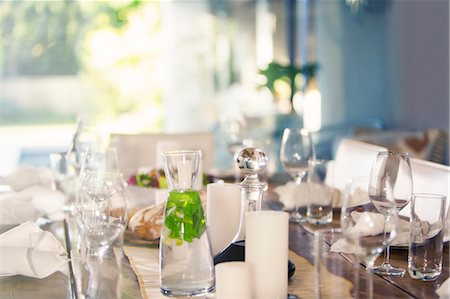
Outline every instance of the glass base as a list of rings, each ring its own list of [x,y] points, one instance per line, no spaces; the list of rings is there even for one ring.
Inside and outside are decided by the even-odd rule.
[[[411,278],[420,280],[425,281],[431,281],[435,280],[440,276],[441,272],[439,269],[433,270],[423,271],[424,269],[415,268],[411,266],[410,266],[408,270],[408,272],[411,277]]]
[[[306,215],[303,215],[297,212],[291,212],[289,216],[289,222],[296,223],[303,223],[307,222],[307,218]]]
[[[405,269],[393,267],[393,266],[389,264],[383,263],[382,265],[373,269],[373,272],[376,274],[386,276],[402,276],[404,275],[406,270]]]
[[[300,217],[293,215],[292,214],[289,218],[289,222],[294,223],[306,223],[307,221],[306,217]]]
[[[191,290],[173,289],[169,290],[169,289],[160,288],[161,293],[166,296],[173,297],[186,296],[191,297],[202,296],[209,293],[213,292],[215,290],[215,286],[213,284],[212,286],[208,288],[195,290]]]

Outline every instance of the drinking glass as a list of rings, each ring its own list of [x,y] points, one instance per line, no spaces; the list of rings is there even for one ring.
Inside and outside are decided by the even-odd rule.
[[[118,173],[94,172],[88,172],[84,178],[79,190],[79,200],[76,207],[75,219],[81,239],[77,251],[72,253],[73,262],[79,283],[82,298],[97,298],[101,297],[114,298],[120,298],[121,266],[123,255],[123,235],[126,225],[127,218],[126,195],[124,188],[122,175]]]
[[[227,117],[221,119],[220,124],[221,129],[224,134],[225,141],[228,151],[234,156],[243,148],[244,144],[246,125],[247,127],[244,117]]]
[[[90,147],[97,146],[102,143],[100,136],[92,129],[85,127],[81,121],[78,125],[71,144],[67,152],[67,156],[69,160],[72,165],[77,171],[79,173],[86,156],[87,152]]]
[[[310,161],[315,160],[315,151],[314,146],[310,132],[304,128],[300,129],[286,128],[283,133],[280,152],[280,160],[284,168],[295,180],[298,187],[300,187],[303,178],[307,173]],[[290,220],[294,222],[305,222],[307,218],[306,215],[307,210],[306,199],[303,199],[303,203],[301,207],[299,205],[299,198],[294,198],[294,209],[290,215]]]
[[[115,147],[107,146],[109,147],[89,146],[86,150],[84,158],[81,165],[80,176],[82,179],[85,175],[90,172],[100,172],[119,173],[118,158],[117,151]]]
[[[126,200],[126,194],[124,188],[122,175],[117,173],[90,172],[86,176],[83,181],[79,191],[79,201],[77,206],[76,221],[80,230],[88,253],[94,255],[101,255],[108,250],[110,245],[117,239],[122,237],[126,224],[127,217]]]
[[[369,299],[373,297],[373,266],[376,259],[383,251],[395,238],[397,234],[398,224],[398,218],[395,204],[391,196],[384,203],[384,213],[380,213],[369,198],[367,191],[369,178],[367,177],[358,177],[351,180],[346,188],[341,211],[341,226],[344,233],[346,243],[344,247],[351,253],[355,254],[359,259],[365,262],[367,273],[367,296]],[[387,227],[386,231],[383,227]]]
[[[397,212],[407,205],[413,190],[413,186],[409,155],[402,152],[382,151],[384,152],[378,152],[370,174],[369,191],[369,197],[376,208],[382,213],[386,213],[385,205],[390,205],[392,201],[395,202]],[[373,270],[375,273],[388,276],[404,276],[405,269],[394,267],[390,264],[390,249],[388,245],[385,252],[383,264]],[[385,223],[385,231],[386,229],[387,223]]]
[[[220,120],[220,128],[224,135],[224,140],[228,151],[232,157],[232,164],[230,168],[233,172],[235,181],[239,181],[239,177],[240,173],[238,169],[236,169],[235,161],[238,154],[247,144],[248,140],[245,139],[246,136],[247,124],[245,120],[242,116],[237,116],[233,117],[225,117]]]
[[[60,153],[53,153],[49,154],[51,168],[53,172],[55,180],[54,188],[60,191],[66,195],[67,199],[64,208],[64,210],[68,212],[72,211],[75,200],[76,181],[77,179],[75,168],[71,165],[67,156],[65,152]]]
[[[444,223],[445,219],[446,197],[438,194],[424,194],[416,193],[411,196],[410,240],[408,254],[408,271],[410,276],[415,279],[419,279],[425,281],[429,281],[437,279],[441,273],[442,269],[443,249],[443,238],[445,231]]]
[[[327,228],[314,231],[314,275],[315,285],[314,283],[315,298],[329,298],[333,296],[336,298],[364,298],[360,295],[365,295],[362,286],[360,288],[360,278],[362,269],[359,265],[359,261],[355,255],[351,254],[346,254],[344,259],[342,259],[341,252],[335,251],[335,246],[342,242],[346,242],[346,236],[343,230],[338,228]],[[343,272],[344,276],[334,275],[336,269],[347,269]],[[348,264],[349,260],[353,265],[350,269]],[[359,242],[356,238],[355,242]]]
[[[326,185],[327,177],[327,162],[323,160],[314,160],[316,161],[311,161],[308,176],[308,195],[307,218],[309,223],[318,225],[331,223],[333,216],[332,202],[333,196],[333,190],[330,186]]]
[[[206,219],[198,191],[194,189],[196,181],[199,177],[199,163],[202,155],[198,149],[189,151],[171,151],[163,153],[164,168],[170,191],[165,208],[160,240],[160,285],[161,293],[170,296],[194,296],[208,293],[215,288],[215,279],[214,266],[211,247],[206,225]]]

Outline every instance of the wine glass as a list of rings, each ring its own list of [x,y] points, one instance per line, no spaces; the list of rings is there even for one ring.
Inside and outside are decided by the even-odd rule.
[[[92,172],[104,172],[119,173],[118,158],[117,151],[115,147],[110,146],[106,147],[94,146],[89,146],[86,150],[84,158],[81,165],[80,174],[80,178],[83,178],[87,173]]]
[[[301,129],[286,128],[283,133],[280,152],[280,160],[284,168],[295,180],[298,187],[300,187],[302,179],[306,175],[309,166],[309,162],[315,160],[315,150],[311,135],[309,131],[303,128]],[[294,201],[294,209],[290,216],[290,220],[294,222],[305,222],[307,218],[306,215],[306,200],[300,208],[297,197]]]
[[[233,117],[225,117],[220,120],[220,128],[224,136],[224,142],[227,148],[228,152],[232,155],[233,161],[231,167],[236,180],[238,182],[240,174],[236,167],[234,162],[239,152],[247,145],[245,137],[247,128],[247,124],[245,120],[242,116],[235,116]]]
[[[391,200],[395,202],[397,212],[407,205],[413,190],[413,184],[409,156],[407,153],[387,151],[378,152],[371,171],[369,187],[369,196],[375,207],[382,213],[386,213],[385,204],[390,205]],[[390,263],[389,258],[390,256],[389,245],[386,250],[383,263],[378,267],[374,269],[374,272],[381,275],[394,276],[404,276],[405,269],[393,267]]]
[[[54,175],[54,189],[60,191],[66,195],[67,197],[64,207],[65,212],[70,212],[72,211],[75,199],[76,183],[77,179],[76,170],[70,163],[65,152],[59,153],[50,153],[49,155],[51,168]]]
[[[89,254],[102,256],[108,249],[111,244],[123,234],[126,224],[127,217],[126,200],[126,194],[124,188],[122,175],[118,173],[98,172],[91,172],[86,174],[79,191],[79,200],[77,208],[76,220],[81,232],[84,241]]]
[[[388,197],[384,205],[384,213],[378,211],[374,204],[370,199],[367,191],[368,187],[369,177],[358,177],[352,179],[348,184],[345,191],[341,212],[341,224],[346,244],[342,246],[349,252],[355,254],[360,260],[364,261],[367,272],[367,298],[373,298],[373,268],[375,260],[383,251],[396,237],[398,228],[398,220],[397,211],[392,197]],[[389,229],[384,230],[385,226]]]

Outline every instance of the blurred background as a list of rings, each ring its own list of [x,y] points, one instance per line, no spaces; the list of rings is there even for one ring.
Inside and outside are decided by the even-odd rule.
[[[445,0],[413,1],[391,0],[226,0],[73,1],[17,1],[0,1],[2,38],[1,65],[1,170],[6,172],[17,164],[48,164],[47,153],[67,148],[79,118],[105,136],[114,133],[169,133],[212,132],[216,133],[217,165],[227,156],[220,143],[226,136],[220,121],[229,118],[244,119],[247,138],[254,140],[254,144],[270,144],[270,149],[276,157],[280,136],[284,127],[305,126],[313,132],[319,158],[332,159],[337,140],[346,136],[409,151],[418,157],[448,165],[449,90],[449,2]]]

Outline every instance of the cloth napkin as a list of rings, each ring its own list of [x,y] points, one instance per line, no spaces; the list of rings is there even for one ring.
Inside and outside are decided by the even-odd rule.
[[[450,279],[447,279],[436,291],[436,293],[440,296],[438,297],[443,299],[446,298],[450,298]]]
[[[279,200],[284,206],[284,210],[290,210],[294,209],[294,200],[297,200],[298,206],[304,206],[308,205],[309,192],[321,192],[317,189],[322,187],[320,185],[308,185],[307,183],[303,183],[299,185],[292,181],[289,181],[284,185],[274,188],[274,192],[279,196]],[[336,207],[340,206],[340,199],[341,195],[338,189],[333,188],[332,193],[332,206]],[[327,186],[328,189],[332,187]]]
[[[0,177],[0,183],[3,185],[9,185],[13,190],[17,192],[28,188],[32,186],[39,185],[49,188],[52,186],[54,179],[53,173],[51,169],[46,168],[42,167],[22,166],[17,168],[12,172],[5,176]]]
[[[384,225],[384,215],[378,213],[364,212],[356,212],[356,211],[351,214],[351,216],[355,222],[355,226],[349,231],[352,232],[357,233],[363,236],[373,236],[378,235],[383,233]],[[399,219],[399,227],[397,235],[391,245],[396,246],[403,246],[409,244],[410,230],[410,224],[408,220]],[[343,239],[337,241],[332,245],[331,250],[338,252],[353,253],[354,249],[346,243],[347,242]],[[450,240],[450,233],[444,229],[444,242]],[[389,225],[386,230],[390,230]],[[374,224],[369,226],[368,223]]]
[[[34,186],[18,192],[9,192],[4,194],[0,194],[0,224],[5,225],[10,225],[19,224],[29,220],[34,221],[40,217],[45,216],[54,221],[61,220],[64,218],[63,209],[66,197],[63,193],[45,188],[41,186]]]
[[[65,249],[52,233],[42,230],[33,222],[28,221],[0,235],[0,276],[21,275],[38,278],[44,278],[57,271],[67,262],[66,253]]]
[[[362,236],[373,236],[378,235],[383,233],[384,227],[384,222],[385,218],[384,215],[378,213],[364,212],[358,212],[354,211],[356,212],[352,212],[351,216],[355,222],[355,226],[348,231],[351,233],[357,233]],[[409,243],[409,228],[410,226],[408,221],[400,219],[398,225],[399,227],[397,235],[391,245],[403,245]],[[355,252],[354,248],[347,243],[345,239],[340,239],[334,243],[331,247],[331,251],[349,253]],[[390,230],[389,225],[386,230]],[[369,226],[368,223],[374,224]]]

